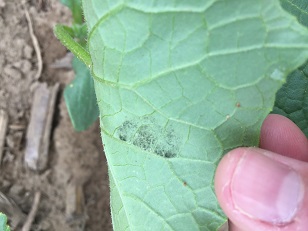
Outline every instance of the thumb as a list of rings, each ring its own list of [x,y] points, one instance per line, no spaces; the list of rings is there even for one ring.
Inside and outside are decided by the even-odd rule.
[[[222,208],[230,220],[231,226],[230,230],[235,231],[242,231],[246,230],[255,231],[276,231],[280,230],[287,231],[302,231],[307,230],[308,224],[308,163],[293,159],[261,149],[255,148],[238,148],[228,153],[221,161],[217,169],[215,177],[215,189],[218,200]]]

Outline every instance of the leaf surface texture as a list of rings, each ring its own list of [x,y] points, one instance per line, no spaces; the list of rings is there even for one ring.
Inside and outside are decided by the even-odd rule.
[[[123,1],[117,0],[83,0],[83,8],[89,31],[88,46],[92,61],[92,72],[100,113],[102,138],[109,167],[111,186],[111,203],[113,226],[116,231],[129,230],[135,231],[154,230],[215,230],[227,220],[219,206],[213,189],[213,179],[216,167],[222,155],[235,147],[258,145],[260,125],[273,106],[276,92],[281,86],[287,75],[307,59],[308,32],[295,18],[282,9],[278,0],[258,0],[254,1],[240,0],[191,0],[150,1],[136,0]]]

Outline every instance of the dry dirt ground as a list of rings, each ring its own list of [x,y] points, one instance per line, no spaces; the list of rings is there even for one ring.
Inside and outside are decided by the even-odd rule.
[[[109,204],[109,192],[107,168],[99,133],[99,126],[97,122],[87,131],[78,133],[73,130],[62,96],[63,88],[72,79],[74,74],[72,70],[54,69],[49,66],[55,61],[64,56],[67,52],[53,35],[53,27],[58,23],[70,24],[70,12],[56,0],[29,0],[23,5],[21,0],[0,0],[0,109],[5,110],[9,116],[9,120],[2,161],[0,168],[0,192],[14,200],[23,213],[18,218],[18,213],[9,217],[13,225],[20,220],[21,225],[31,208],[35,192],[39,190],[42,194],[37,214],[30,230],[63,231],[77,230],[96,231],[106,231],[111,230],[111,224]],[[25,167],[23,160],[26,142],[25,138],[30,116],[30,111],[33,98],[33,90],[38,82],[46,82],[50,87],[58,82],[61,86],[56,106],[52,131],[48,165],[47,169],[40,173],[34,172]],[[84,211],[81,216],[68,218],[65,213],[70,195],[67,189],[69,185],[79,185],[83,187],[85,202]],[[33,24],[34,32],[38,39],[42,54],[43,62],[43,71],[41,76],[38,80],[34,79],[38,67],[37,61],[24,11],[24,7],[29,11]],[[1,207],[1,193],[0,195],[0,211]]]

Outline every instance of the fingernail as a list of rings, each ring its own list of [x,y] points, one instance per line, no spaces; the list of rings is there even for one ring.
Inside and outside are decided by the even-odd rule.
[[[234,172],[231,183],[231,192],[235,208],[242,213],[252,218],[273,224],[280,224],[282,225],[291,222],[299,208],[303,195],[303,186],[302,181],[297,172],[285,165],[275,161],[266,156],[256,152],[254,149],[248,149],[242,157],[237,166]]]

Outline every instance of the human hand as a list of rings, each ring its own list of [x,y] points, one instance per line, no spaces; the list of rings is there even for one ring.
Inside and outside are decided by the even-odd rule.
[[[308,231],[308,140],[298,127],[288,119],[282,116],[272,114],[267,117],[262,126],[260,140],[260,148],[238,148],[231,151],[223,157],[217,169],[215,177],[215,189],[218,200],[222,208],[229,219],[229,231]]]

